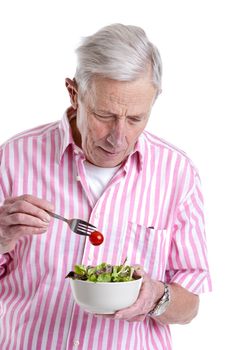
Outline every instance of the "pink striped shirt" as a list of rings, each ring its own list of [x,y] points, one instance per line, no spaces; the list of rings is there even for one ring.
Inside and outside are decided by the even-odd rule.
[[[147,132],[143,132],[138,141],[133,152],[123,164],[107,186],[99,200],[94,205],[85,175],[84,154],[73,142],[66,114],[61,122],[56,122],[27,131],[11,139],[0,148],[0,204],[9,196],[16,196],[27,193],[54,202],[56,212],[69,218],[75,217],[85,219],[96,225],[105,237],[104,243],[98,247],[92,246],[86,238],[72,233],[66,223],[53,219],[46,234],[26,236],[17,241],[13,250],[0,256],[0,350],[51,349],[110,349],[121,350],[171,349],[170,327],[161,325],[148,316],[143,322],[131,322],[94,317],[81,309],[72,298],[69,280],[64,279],[75,263],[96,264],[104,261],[113,264],[119,264],[127,255],[129,264],[141,264],[153,279],[178,283],[192,292],[198,294],[211,289],[206,252],[206,245],[204,228],[203,203],[198,173],[189,158],[182,152],[166,142]]]

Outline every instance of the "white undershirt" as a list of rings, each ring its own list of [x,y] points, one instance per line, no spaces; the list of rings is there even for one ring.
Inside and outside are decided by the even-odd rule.
[[[107,185],[111,179],[120,167],[120,165],[112,168],[104,168],[96,166],[86,161],[85,160],[84,165],[86,172],[88,185],[89,185],[91,193],[95,202],[95,204],[104,191]]]

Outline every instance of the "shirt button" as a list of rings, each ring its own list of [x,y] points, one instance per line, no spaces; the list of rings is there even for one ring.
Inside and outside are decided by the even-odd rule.
[[[88,256],[88,261],[92,261],[94,257],[94,254],[92,253],[91,252]]]
[[[78,175],[77,174],[76,179],[77,181],[81,181],[81,177]]]
[[[74,340],[76,341],[73,341],[74,348],[77,348],[79,345],[79,340]]]
[[[100,215],[101,214],[97,213],[94,215],[95,219],[99,219]]]

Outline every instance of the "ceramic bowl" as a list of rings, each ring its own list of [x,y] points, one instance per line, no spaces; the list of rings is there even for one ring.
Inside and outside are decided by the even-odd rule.
[[[71,288],[73,296],[77,304],[81,306],[84,310],[91,313],[100,314],[111,314],[116,312],[116,311],[130,306],[137,300],[141,286],[142,282],[142,278],[133,281],[123,282],[93,282],[85,281],[74,279],[70,279]]]

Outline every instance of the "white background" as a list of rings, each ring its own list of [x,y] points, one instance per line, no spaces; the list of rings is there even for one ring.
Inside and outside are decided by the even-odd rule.
[[[174,1],[122,0],[115,1],[107,0],[92,1],[64,0],[13,1],[7,0],[0,3],[0,43],[1,47],[0,62],[0,144],[16,133],[41,124],[60,119],[69,102],[64,83],[65,77],[73,77],[76,61],[74,51],[83,36],[89,35],[107,24],[118,22],[143,26],[149,37],[158,47],[162,56],[164,68],[163,92],[156,103],[149,123],[148,129],[186,151],[197,166],[201,176],[205,201],[207,234],[209,251],[209,259],[213,282],[213,292],[201,297],[201,305],[198,317],[189,325],[172,326],[174,350],[233,349],[232,330],[228,320],[233,311],[232,292],[232,205],[233,189],[232,152],[233,148],[231,119],[233,115],[232,99],[233,69],[233,51],[232,47],[233,15],[230,5],[231,1],[179,0]]]

